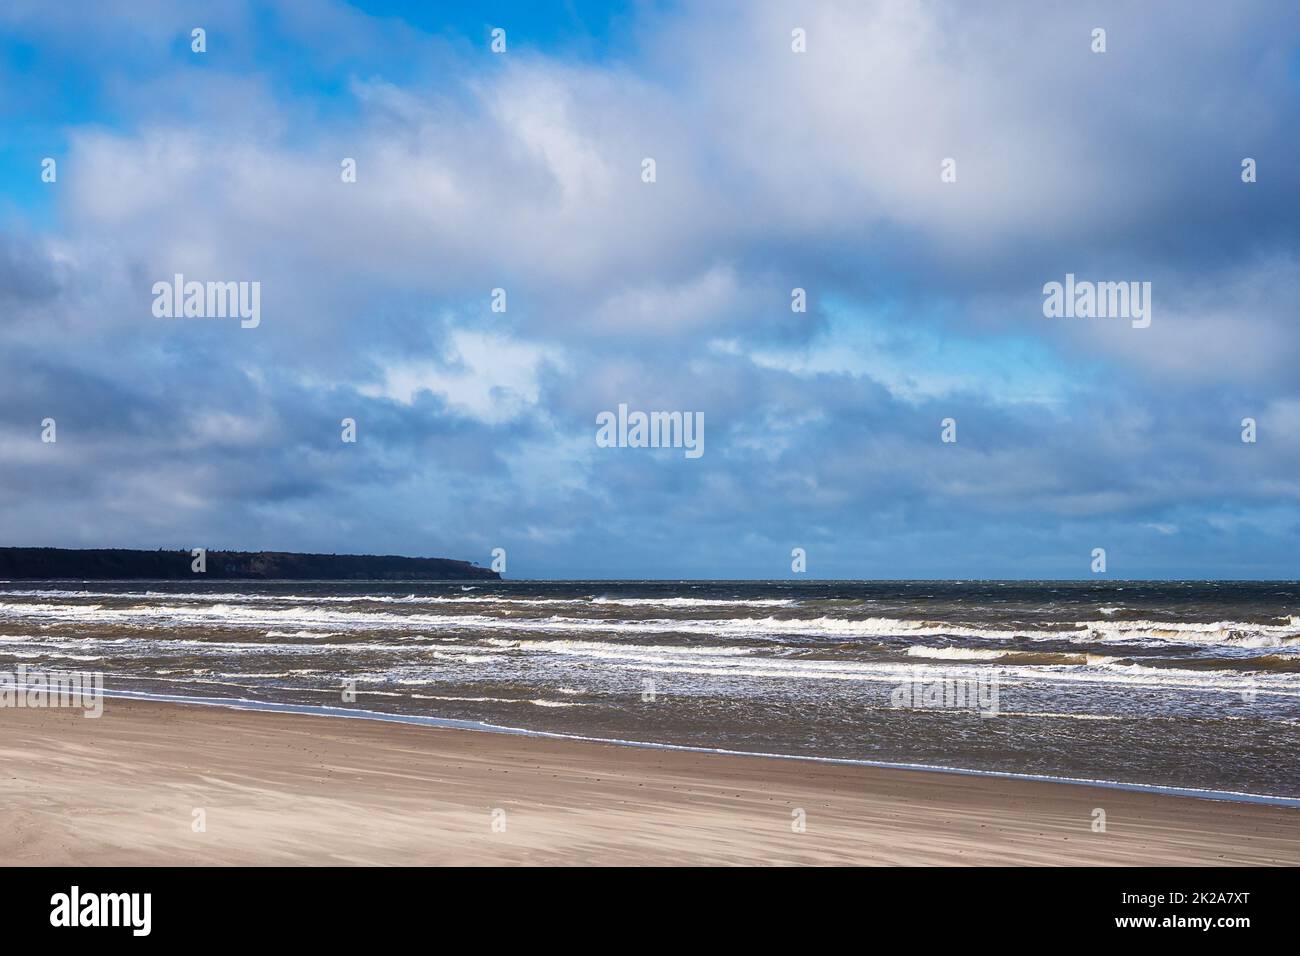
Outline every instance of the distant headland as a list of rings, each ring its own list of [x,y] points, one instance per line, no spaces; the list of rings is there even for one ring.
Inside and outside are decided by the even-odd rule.
[[[397,581],[500,580],[499,573],[464,561],[441,558],[276,552],[207,551],[202,557],[203,572],[194,570],[196,557],[189,551],[163,550],[26,548],[0,548],[0,579],[165,580],[193,579],[244,580],[375,580]]]

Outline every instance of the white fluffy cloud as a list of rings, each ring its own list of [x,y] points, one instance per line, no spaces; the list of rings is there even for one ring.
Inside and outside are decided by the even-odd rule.
[[[190,483],[166,499],[195,521],[275,528],[305,546],[315,504],[346,502],[332,528],[412,550],[402,509],[467,476],[424,520],[445,523],[448,547],[479,545],[490,526],[525,527],[541,561],[546,541],[591,546],[605,534],[628,543],[628,572],[669,567],[674,529],[698,529],[700,554],[800,528],[838,528],[847,566],[856,545],[883,531],[923,556],[926,530],[955,524],[1006,541],[1012,519],[1065,537],[1068,521],[1091,520],[1111,533],[1177,526],[1182,542],[1225,526],[1206,517],[1229,491],[1255,507],[1295,508],[1294,453],[1276,441],[1294,432],[1297,191],[1294,60],[1300,28],[1253,1],[1236,6],[995,4],[774,1],[696,5],[628,20],[637,37],[621,57],[575,62],[515,42],[506,58],[337,6],[284,4],[283,21],[339,62],[379,47],[402,57],[392,70],[341,68],[327,92],[303,91],[240,47],[199,71],[180,61],[145,85],[122,82],[121,65],[165,60],[181,13],[162,14],[137,36],[119,14],[96,12],[107,49],[126,49],[104,76],[105,120],[68,125],[53,228],[0,251],[0,300],[13,436],[56,404],[74,421],[93,407],[103,482],[86,480],[84,452],[46,463],[76,494],[109,496],[105,535],[133,527],[132,488],[156,499],[159,481],[184,473]],[[698,471],[584,451],[593,414],[622,400],[707,412],[709,459]],[[174,275],[263,282],[263,325],[254,332],[156,321],[147,312],[151,282]],[[1066,273],[1154,281],[1155,319],[1149,330],[1042,318],[1041,285]],[[41,481],[27,452],[8,457],[6,517],[33,532],[60,522],[25,493]],[[6,22],[94,71],[93,57],[68,37],[80,24],[18,4]],[[341,458],[335,426],[342,414],[366,416],[362,453]],[[256,29],[241,5],[211,15],[210,34],[236,37]],[[1267,438],[1246,462],[1234,426],[1253,412]],[[960,418],[961,458],[934,443],[939,417]],[[654,513],[654,528],[635,526],[623,508],[629,499]],[[1243,155],[1259,158],[1260,183],[1239,182]],[[791,287],[808,289],[810,312],[790,312]],[[1108,53],[1089,51],[1092,27],[1108,29]],[[494,287],[508,289],[509,313],[489,311]],[[790,52],[791,28],[807,30],[808,53]],[[940,182],[940,161],[957,160],[957,183]],[[340,181],[342,159],[357,160],[357,183]],[[656,159],[657,182],[641,182],[643,158]],[[437,61],[436,78],[399,66]],[[85,535],[85,516],[64,537]]]

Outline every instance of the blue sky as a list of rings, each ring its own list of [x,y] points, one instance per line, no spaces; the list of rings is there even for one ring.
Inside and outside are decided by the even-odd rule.
[[[250,548],[444,555],[489,562],[492,548],[506,548],[509,577],[790,577],[790,549],[806,549],[809,577],[1088,577],[1093,548],[1106,548],[1108,577],[1296,577],[1300,512],[1300,123],[1300,18],[1285,4],[1041,4],[930,2],[509,3],[285,2],[45,4],[18,0],[0,12],[0,537],[12,545]],[[151,286],[179,272],[194,280],[260,282],[262,324],[153,317]],[[1152,321],[1044,318],[1042,286],[1070,273],[1087,280],[1152,282]],[[704,413],[707,452],[596,446],[596,415],[619,406]],[[340,441],[342,418],[357,420],[357,443]],[[1242,158],[1256,159],[1258,182],[1241,182]],[[190,50],[192,28],[207,30],[207,52]],[[1240,441],[1244,417],[1257,420],[1258,441]],[[44,418],[57,420],[57,443],[40,441]],[[791,311],[791,289],[806,289],[807,312]],[[506,30],[506,52],[488,48],[493,27]],[[57,160],[57,181],[41,182],[43,158]],[[357,182],[341,181],[342,159],[356,159]],[[939,440],[945,418],[957,420],[957,442]],[[807,52],[791,51],[793,29],[806,30]],[[943,159],[956,159],[956,182],[941,181]],[[506,312],[491,310],[494,288],[507,290]],[[1096,27],[1106,29],[1106,53],[1090,49]],[[656,160],[656,182],[641,181],[644,158]]]

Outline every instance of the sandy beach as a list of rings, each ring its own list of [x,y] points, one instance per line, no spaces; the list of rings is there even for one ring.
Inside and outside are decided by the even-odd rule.
[[[0,713],[0,851],[9,864],[52,865],[238,864],[599,865],[741,864],[1086,865],[1300,865],[1300,810],[1053,783],[635,748],[325,717],[110,699],[101,719],[84,719],[77,711],[8,709]],[[1093,832],[1094,809],[1106,813],[1106,833]]]

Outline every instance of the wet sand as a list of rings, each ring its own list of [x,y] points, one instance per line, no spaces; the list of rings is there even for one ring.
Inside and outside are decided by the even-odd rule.
[[[0,709],[0,858],[10,865],[285,864],[621,865],[626,864],[1189,865],[1300,865],[1300,810],[1043,782],[634,748],[358,720],[110,699],[100,720],[71,710]],[[1093,832],[1094,809],[1106,811],[1106,833]]]

